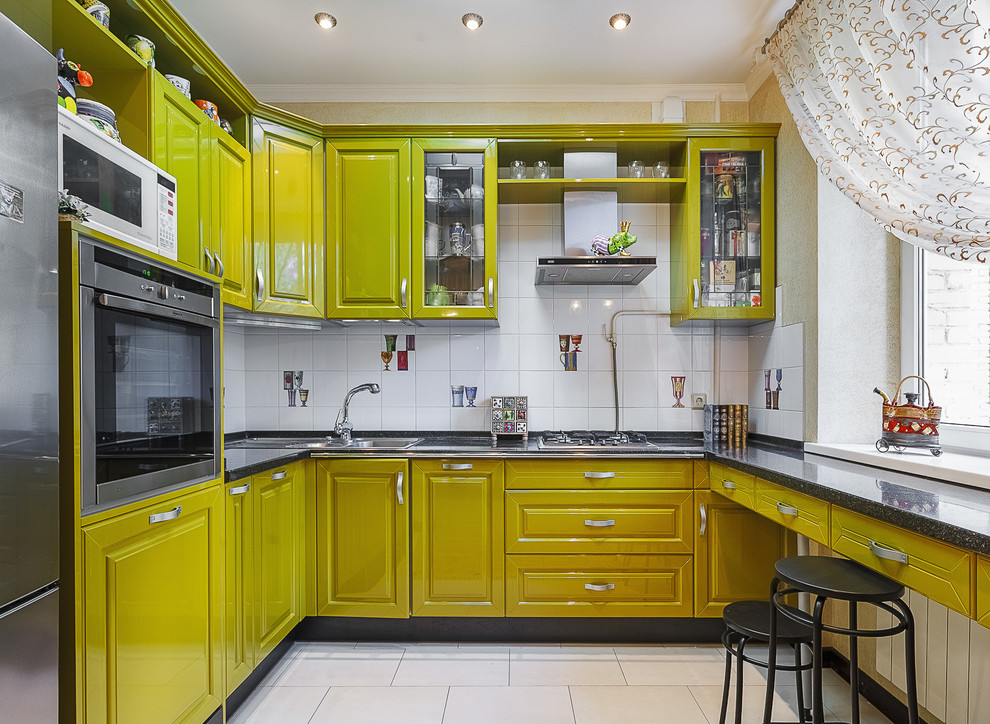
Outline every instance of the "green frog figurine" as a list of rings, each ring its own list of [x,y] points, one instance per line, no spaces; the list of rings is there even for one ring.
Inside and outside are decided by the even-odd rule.
[[[613,255],[619,253],[621,257],[630,255],[626,248],[637,242],[637,237],[629,233],[629,227],[631,222],[622,220],[620,232],[607,239],[603,236],[596,236],[593,243],[592,248],[593,253],[600,256]]]

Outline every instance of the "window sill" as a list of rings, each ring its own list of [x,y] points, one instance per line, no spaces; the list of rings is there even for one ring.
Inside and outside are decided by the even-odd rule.
[[[990,459],[984,456],[954,452],[946,452],[935,458],[928,450],[908,449],[901,453],[894,452],[880,453],[872,444],[827,444],[806,442],[804,446],[805,452],[868,465],[879,468],[927,477],[990,491]]]

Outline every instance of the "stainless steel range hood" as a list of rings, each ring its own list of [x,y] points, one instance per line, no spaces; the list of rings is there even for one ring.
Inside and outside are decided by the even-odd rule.
[[[623,256],[562,256],[538,258],[535,285],[637,285],[656,268],[656,257]]]

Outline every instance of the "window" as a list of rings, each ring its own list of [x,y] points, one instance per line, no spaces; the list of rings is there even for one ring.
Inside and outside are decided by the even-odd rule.
[[[905,245],[902,273],[902,368],[906,374],[920,374],[931,386],[936,403],[943,408],[940,436],[943,445],[990,451],[990,269],[983,265],[958,262],[938,254]],[[910,381],[903,389],[919,391]]]

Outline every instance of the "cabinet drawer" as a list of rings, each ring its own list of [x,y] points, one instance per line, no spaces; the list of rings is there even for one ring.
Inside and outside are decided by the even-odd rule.
[[[755,495],[756,481],[753,475],[747,474],[719,464],[711,464],[710,469],[710,490],[734,501],[739,504],[751,509],[755,509]]]
[[[693,460],[638,460],[597,458],[581,460],[511,460],[506,462],[506,489],[578,489],[582,488],[599,490],[610,489],[689,489],[693,487]]]
[[[691,616],[693,582],[692,557],[688,555],[640,556],[615,555],[511,555],[506,557],[506,592],[507,616],[625,617],[652,616]]]
[[[785,527],[825,545],[829,545],[829,503],[807,495],[764,480],[756,480],[755,511]]]
[[[952,609],[970,617],[973,609],[973,578],[974,554],[889,524],[883,523],[847,510],[835,507],[832,511],[831,533],[833,550],[874,569],[900,582],[914,590]],[[897,556],[901,560],[893,560],[891,556]]]
[[[979,623],[986,627],[990,628],[990,559],[982,556],[977,556],[976,561],[976,617]]]
[[[691,553],[693,549],[691,491],[617,491],[569,490],[565,491],[514,491],[507,494],[505,508],[506,534],[506,553]]]

